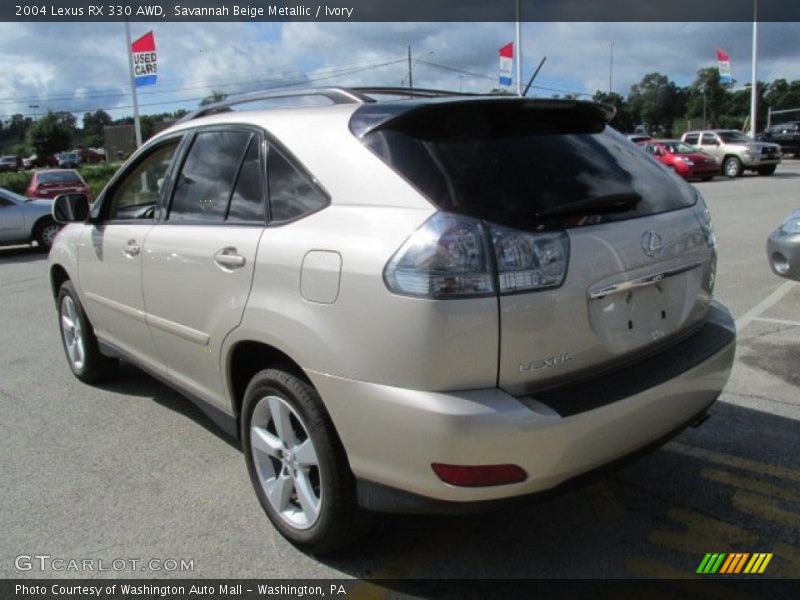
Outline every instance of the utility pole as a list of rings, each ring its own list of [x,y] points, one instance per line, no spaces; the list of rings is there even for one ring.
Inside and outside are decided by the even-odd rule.
[[[411,48],[409,44],[408,49],[408,73],[409,89],[413,89],[413,78],[412,71],[411,52]]]
[[[37,117],[37,110],[39,107],[39,105],[37,104],[29,104],[29,108],[33,109],[33,112],[34,116],[33,120],[36,121]]]
[[[703,129],[707,129],[706,112],[706,83],[703,83],[702,91],[703,93]]]
[[[753,0],[753,22],[752,45],[752,57],[751,96],[750,135],[752,139],[755,139],[757,134],[757,105],[758,101],[757,82],[757,51],[758,37],[757,14],[757,0]]]
[[[615,42],[610,40],[609,45],[610,50],[609,69],[609,96],[612,92],[613,88],[612,84],[613,80],[613,53]]]
[[[126,52],[128,57],[129,71],[129,77],[133,101],[133,106],[134,122],[136,146],[138,149],[142,144],[142,140],[137,91],[136,90],[134,73],[133,68],[133,59],[131,49],[132,44],[131,39],[130,24],[128,20],[125,21],[126,41]]]

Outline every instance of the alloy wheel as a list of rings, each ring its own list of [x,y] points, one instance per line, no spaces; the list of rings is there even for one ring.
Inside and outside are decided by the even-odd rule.
[[[285,399],[271,394],[260,399],[253,411],[250,429],[250,441],[252,457],[264,494],[275,513],[288,525],[297,529],[308,529],[316,523],[320,515],[323,490],[317,453],[306,426],[299,415]]]
[[[83,368],[85,359],[85,343],[80,320],[75,303],[71,297],[67,295],[63,297],[60,308],[60,319],[64,345],[70,362],[74,370],[79,371]]]

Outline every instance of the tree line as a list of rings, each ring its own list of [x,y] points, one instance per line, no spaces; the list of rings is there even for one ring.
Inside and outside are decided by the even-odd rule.
[[[750,88],[727,87],[721,83],[717,67],[699,69],[695,79],[689,86],[680,87],[666,75],[656,72],[646,74],[639,83],[633,85],[626,96],[613,92],[596,91],[592,100],[613,105],[617,111],[611,125],[623,132],[634,132],[637,128],[659,136],[678,136],[688,129],[704,127],[747,129],[750,110]],[[114,119],[104,110],[84,113],[80,128],[75,114],[68,112],[48,112],[38,119],[14,113],[7,121],[0,120],[0,151],[5,154],[48,156],[61,151],[77,147],[96,148],[104,146],[104,127],[112,125],[133,125],[133,117]],[[768,110],[800,109],[800,80],[775,79],[771,82],[759,82],[757,87],[758,99],[758,130],[766,126]],[[151,136],[160,121],[177,119],[187,114],[185,110],[141,116],[142,135],[145,140]],[[201,106],[225,99],[225,93],[214,91],[200,102]],[[794,120],[800,120],[800,110],[789,117]]]
[[[737,89],[735,80],[732,87],[727,87],[721,83],[717,67],[699,69],[696,79],[687,87],[679,87],[665,75],[657,72],[646,74],[639,83],[633,85],[626,97],[614,92],[596,91],[593,100],[613,105],[618,111],[611,124],[621,132],[634,132],[637,127],[653,135],[664,136],[679,136],[687,130],[704,127],[749,130],[751,91],[750,86]],[[766,126],[769,109],[776,110],[800,109],[800,80],[775,79],[771,82],[758,82],[757,88],[758,100],[757,130],[761,131]],[[777,118],[772,121],[800,120],[800,110],[783,118]]]

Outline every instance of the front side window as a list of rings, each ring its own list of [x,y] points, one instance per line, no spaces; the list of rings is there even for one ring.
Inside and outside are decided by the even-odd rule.
[[[162,190],[170,164],[179,144],[180,139],[175,139],[158,146],[154,149],[131,171],[125,175],[112,193],[107,214],[108,220],[153,219],[155,212],[155,208]]]
[[[197,222],[224,222],[234,185],[244,154],[248,148],[252,134],[244,131],[205,131],[197,134],[187,155],[180,173],[177,178],[168,218],[172,222],[190,221]]]
[[[329,199],[314,183],[311,179],[288,161],[274,146],[268,153],[267,167],[270,204],[272,220],[277,222],[292,220],[319,210],[327,205]]]

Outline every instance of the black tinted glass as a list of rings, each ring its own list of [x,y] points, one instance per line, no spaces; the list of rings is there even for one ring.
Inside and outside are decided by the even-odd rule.
[[[520,130],[511,120],[505,128],[494,127],[491,119],[480,122],[481,115],[476,110],[468,126],[455,128],[450,136],[432,122],[420,127],[402,125],[369,133],[364,138],[366,144],[414,185],[438,208],[522,229],[551,229],[580,226],[627,219],[669,211],[692,205],[696,201],[693,191],[621,135],[609,128],[596,132],[549,133],[545,122],[538,127],[546,133],[536,133],[536,127]]]
[[[235,131],[210,131],[199,133],[195,138],[177,180],[168,219],[172,221],[189,221],[222,222],[225,217],[235,177],[244,152],[250,139],[250,133]]]
[[[228,217],[228,221],[264,221],[265,215],[265,207],[263,202],[261,168],[259,153],[259,139],[254,137],[251,142],[243,162],[231,201]]]
[[[328,199],[311,180],[294,166],[275,148],[271,148],[268,154],[267,168],[271,215],[273,221],[284,221],[293,219],[320,209],[327,205]]]

